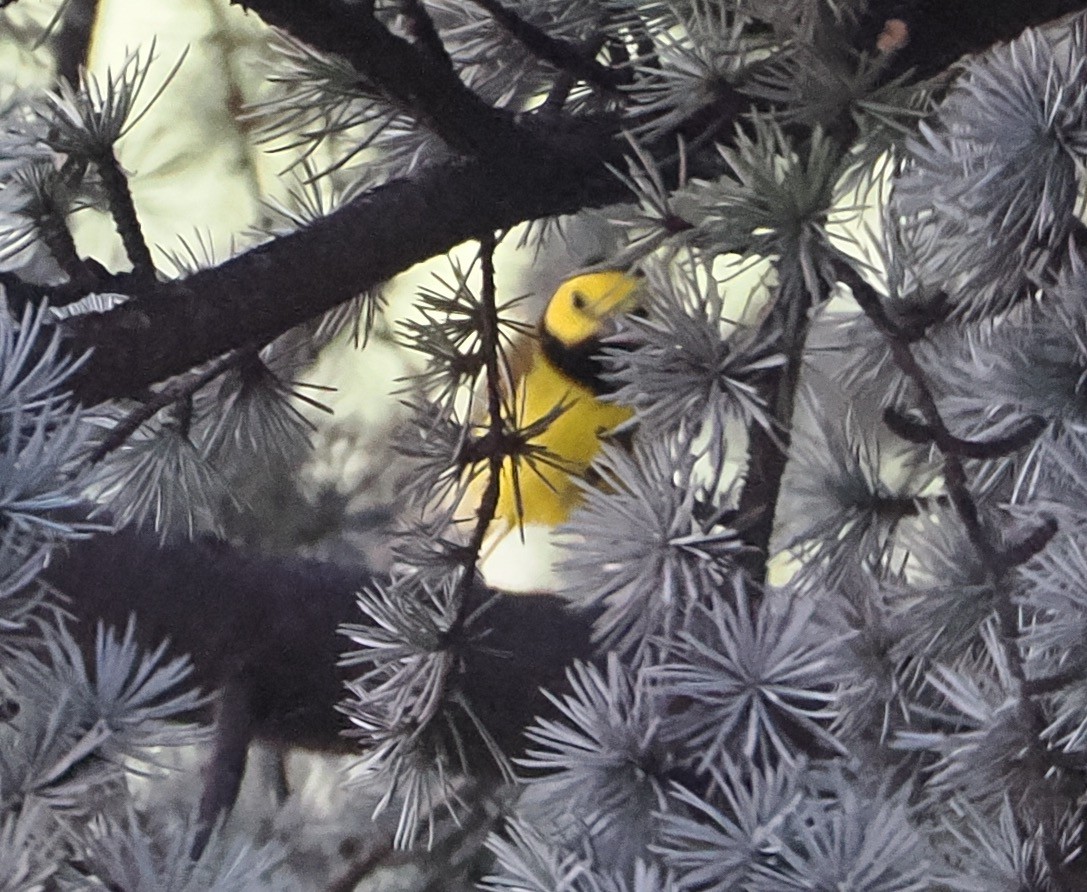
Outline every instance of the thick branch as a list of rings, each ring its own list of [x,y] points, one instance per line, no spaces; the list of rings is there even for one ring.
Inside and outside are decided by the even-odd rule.
[[[355,742],[341,735],[350,722],[335,706],[346,697],[345,682],[357,675],[357,667],[339,666],[340,653],[349,642],[337,632],[339,625],[361,621],[355,593],[375,580],[368,571],[294,558],[263,557],[214,542],[176,543],[160,548],[154,538],[127,531],[71,543],[47,568],[43,577],[66,596],[75,636],[93,653],[97,621],[122,629],[134,614],[138,640],[150,650],[168,638],[172,654],[189,654],[194,666],[193,682],[212,692],[231,686],[231,694],[248,715],[254,738],[333,753],[357,751]],[[547,705],[538,688],[562,686],[565,667],[572,659],[591,659],[590,616],[572,613],[560,598],[544,595],[493,596],[497,593],[478,586],[468,593],[466,607],[471,612],[487,601],[487,638],[463,654],[460,687],[490,734],[511,752],[520,746],[522,728]],[[480,753],[479,764],[491,764],[490,755]]]
[[[538,58],[569,74],[610,91],[617,91],[620,85],[630,81],[629,73],[611,69],[598,63],[581,48],[565,40],[553,37],[520,16],[498,0],[472,0],[475,4],[488,12],[494,20]]]
[[[297,325],[315,317],[421,261],[444,252],[482,232],[508,228],[524,220],[564,213],[625,198],[624,186],[607,171],[605,163],[618,161],[618,146],[607,139],[582,140],[583,152],[567,156],[502,158],[489,162],[454,162],[433,167],[412,179],[397,180],[366,194],[305,229],[266,244],[180,282],[160,285],[153,293],[105,313],[68,322],[73,351],[96,350],[71,384],[78,399],[86,404],[139,392],[142,388],[249,343],[264,343]]]
[[[384,85],[399,83],[405,100],[439,116],[428,123],[440,131],[464,128],[482,154],[477,160],[447,163],[371,191],[305,230],[269,243],[179,283],[159,286],[150,294],[106,314],[69,323],[75,351],[97,350],[73,384],[76,395],[84,404],[136,393],[148,386],[252,341],[263,343],[349,299],[418,262],[445,251],[483,231],[501,230],[527,220],[571,212],[626,198],[623,188],[604,166],[618,161],[619,150],[608,128],[563,134],[556,138],[529,137],[462,87],[451,85],[448,71],[393,35],[368,16],[334,0],[295,3],[284,0],[252,0],[247,7],[319,49],[343,53],[364,73]],[[967,33],[973,50],[985,34],[992,40],[1016,33],[1005,17],[996,33],[982,21],[966,17],[957,35],[935,34],[926,50],[928,60],[944,59]],[[1086,5],[1087,0],[1049,1],[1022,11],[1020,28]],[[535,150],[508,151],[511,137],[523,150],[526,140]],[[462,117],[461,99],[471,111]]]
[[[458,151],[477,156],[496,151],[533,151],[532,141],[517,127],[511,114],[492,108],[472,92],[440,57],[420,50],[393,34],[361,5],[333,0],[231,0],[259,15],[265,22],[282,28],[304,42],[320,50],[341,55],[368,81],[379,88],[392,100]]]

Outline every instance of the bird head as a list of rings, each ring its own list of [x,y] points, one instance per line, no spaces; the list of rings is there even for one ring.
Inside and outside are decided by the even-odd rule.
[[[637,308],[643,295],[644,280],[639,276],[615,270],[607,270],[575,276],[561,284],[549,302],[542,320],[542,329],[570,348],[591,339],[600,340],[618,317]]]
[[[603,378],[602,350],[606,337],[614,333],[619,319],[624,314],[638,311],[644,294],[644,281],[640,276],[616,270],[606,270],[576,276],[566,281],[558,288],[548,304],[540,323],[540,341],[544,357],[563,374],[600,394],[609,389]]]

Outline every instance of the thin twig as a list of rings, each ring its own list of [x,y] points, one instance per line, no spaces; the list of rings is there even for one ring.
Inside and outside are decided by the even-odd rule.
[[[52,201],[39,221],[39,232],[47,249],[67,275],[73,288],[90,291],[96,287],[98,280],[93,269],[79,254],[65,215]]]
[[[541,114],[556,114],[560,112],[565,104],[576,82],[576,77],[567,71],[560,71],[556,77],[553,84],[540,108]]]
[[[945,425],[926,375],[914,355],[908,340],[888,316],[877,293],[844,258],[835,258],[834,267],[837,278],[850,288],[856,301],[870,321],[884,337],[895,363],[914,386],[918,407],[935,444],[943,453],[943,473],[948,495],[997,593],[996,608],[1007,665],[1019,688],[1019,703],[1032,725],[1040,733],[1046,723],[1040,707],[1024,687],[1026,675],[1018,642],[1020,633],[1017,607],[1004,577],[1012,565],[1009,554],[998,549],[981,520],[976,502],[969,489],[962,457],[956,449],[958,444]],[[1045,525],[1046,541],[1056,532],[1055,523],[1051,520]]]
[[[391,835],[381,840],[361,858],[351,863],[346,870],[327,887],[326,892],[353,892],[361,881],[380,869],[399,863],[406,863],[408,853],[397,851],[393,844],[393,839]]]
[[[175,378],[136,408],[117,424],[95,448],[87,459],[88,465],[93,465],[124,444],[139,427],[164,408],[190,396],[202,387],[242,361],[254,351],[255,346],[251,345],[233,350],[213,361],[199,371]]]
[[[770,543],[790,443],[793,412],[810,322],[809,316],[814,297],[805,287],[798,297],[780,312],[776,306],[763,322],[763,328],[780,325],[780,339],[786,363],[768,380],[766,400],[772,411],[773,431],[758,425],[751,425],[748,470],[737,508],[745,543],[753,547],[747,568],[749,575],[758,583],[764,582],[766,577]],[[827,295],[820,295],[821,302]]]
[[[539,111],[542,115],[553,114],[558,114],[563,108],[578,79],[576,74],[568,70],[560,70]],[[587,58],[594,58],[604,45],[604,34],[593,36],[586,40],[581,50],[582,55]]]
[[[488,429],[485,438],[491,445],[487,459],[487,482],[476,513],[476,525],[464,550],[463,574],[458,585],[461,604],[474,582],[474,572],[479,559],[486,534],[496,514],[501,486],[501,471],[505,455],[498,445],[503,441],[506,425],[502,404],[499,323],[495,283],[494,254],[497,242],[492,232],[479,238],[482,276],[480,325],[479,338],[486,376],[487,418]],[[454,636],[468,619],[462,609],[448,632]]]
[[[262,17],[266,23],[283,28],[297,38],[320,50],[340,54],[369,82],[378,87],[388,99],[432,131],[456,151],[470,156],[492,157],[518,151],[541,151],[541,145],[518,125],[512,112],[490,106],[444,64],[406,39],[394,34],[362,4],[323,3],[320,14],[313,14],[309,4],[299,4],[291,0],[246,0],[245,6]]]
[[[488,421],[490,430],[500,432],[504,430],[505,420],[502,410],[500,359],[500,340],[495,281],[494,258],[496,243],[493,234],[489,234],[481,240],[481,265],[483,280],[481,297],[482,309],[480,338],[487,378]],[[502,455],[491,456],[491,472],[501,471]],[[498,495],[496,485],[494,497],[496,508]],[[493,508],[486,522],[493,520]]]
[[[140,224],[127,179],[114,153],[111,150],[93,159],[105,189],[111,215],[128,257],[138,278],[145,284],[153,284],[156,278],[154,264]]]
[[[427,9],[421,0],[400,0],[400,8],[408,24],[408,31],[415,40],[416,45],[436,61],[452,72],[454,68],[453,62]]]
[[[1031,730],[1029,759],[1040,766],[1047,766],[1046,778],[1052,770],[1078,773],[1082,760],[1068,764],[1067,754],[1045,744],[1043,736],[1049,723],[1039,699],[1059,677],[1033,681],[1027,678],[1023,656],[1019,644],[1020,635],[1019,612],[1007,571],[1039,552],[1057,532],[1057,522],[1048,517],[1019,542],[998,549],[980,519],[977,506],[969,488],[960,450],[962,442],[948,431],[924,372],[913,353],[908,335],[897,327],[889,317],[877,293],[844,258],[838,257],[834,263],[836,277],[850,288],[857,303],[888,344],[895,363],[913,385],[924,422],[932,441],[942,452],[945,485],[952,503],[983,565],[996,596],[995,605],[1005,663],[1016,687],[1015,700],[1021,720]],[[1069,876],[1069,867],[1059,846],[1048,843],[1044,847],[1044,856],[1055,878],[1063,880]],[[1017,827],[1022,834],[1029,831],[1025,824],[1017,815]],[[1061,888],[1081,888],[1078,878],[1074,885],[1062,885]]]
[[[944,424],[926,375],[914,355],[910,344],[887,314],[875,290],[845,260],[837,259],[834,265],[837,278],[850,288],[857,303],[878,331],[884,336],[896,365],[916,387],[918,406],[934,443],[944,455],[944,476],[950,498],[963,524],[969,539],[987,565],[994,566],[999,557],[996,548],[982,525],[976,504],[968,488],[965,470],[954,438]]]
[[[966,439],[932,430],[927,424],[908,417],[893,407],[888,407],[883,414],[883,420],[892,431],[901,438],[914,443],[936,443],[938,439],[950,450],[965,458],[992,459],[1010,454],[1032,443],[1048,425],[1048,421],[1040,416],[1034,415],[1024,418],[1009,434],[985,439]]]
[[[604,66],[572,42],[552,36],[495,0],[472,0],[475,4],[489,13],[496,22],[535,56],[562,71],[567,72],[597,87],[615,93],[624,84],[630,82],[630,74]]]

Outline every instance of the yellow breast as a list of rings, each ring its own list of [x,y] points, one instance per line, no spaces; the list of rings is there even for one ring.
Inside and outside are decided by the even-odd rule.
[[[508,459],[503,468],[496,518],[513,527],[518,523],[518,493],[522,523],[552,526],[563,522],[580,500],[579,490],[573,478],[582,476],[600,449],[601,437],[632,417],[632,411],[626,407],[600,401],[592,391],[562,374],[537,349],[529,373],[524,377],[518,398],[522,423],[526,425],[545,417],[559,404],[566,409],[531,444],[546,449],[548,454],[541,460],[514,462]]]

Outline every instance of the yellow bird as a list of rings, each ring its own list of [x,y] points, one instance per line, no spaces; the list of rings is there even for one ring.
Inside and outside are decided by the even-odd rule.
[[[543,314],[527,372],[519,380],[516,396],[521,427],[535,423],[562,409],[546,428],[528,444],[548,451],[543,459],[507,461],[503,466],[495,523],[508,529],[522,524],[552,527],[565,521],[580,499],[579,490],[571,476],[583,476],[601,446],[601,438],[633,415],[629,408],[598,399],[608,389],[603,379],[602,340],[621,314],[637,309],[643,296],[643,279],[620,271],[602,271],[579,275],[565,281],[551,298]]]

